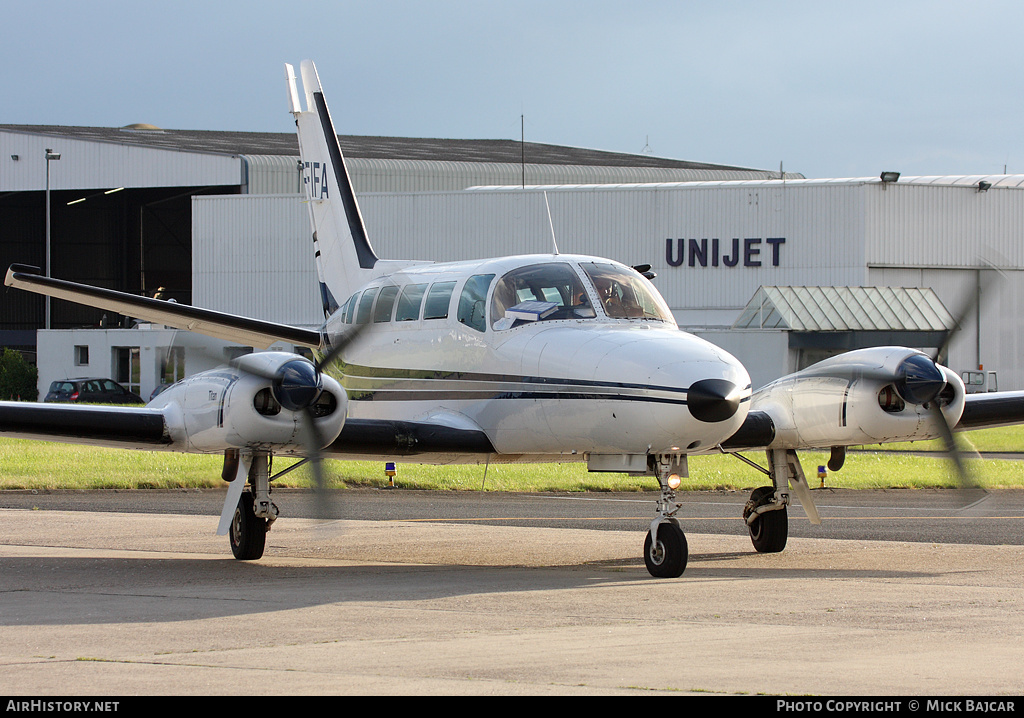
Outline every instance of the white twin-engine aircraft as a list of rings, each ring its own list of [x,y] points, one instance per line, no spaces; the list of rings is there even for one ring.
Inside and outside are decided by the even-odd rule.
[[[264,349],[279,340],[320,351],[318,364],[296,354],[263,351],[177,382],[141,409],[0,402],[0,430],[11,435],[141,449],[225,454],[223,478],[230,483],[220,526],[238,559],[259,559],[278,509],[270,499],[272,454],[319,458],[369,458],[428,463],[587,461],[589,470],[648,474],[655,477],[662,491],[644,548],[645,563],[654,577],[677,577],[685,570],[689,548],[675,516],[680,507],[675,495],[690,454],[758,449],[766,452],[770,485],[754,490],[743,512],[756,551],[779,552],[788,540],[787,508],[794,493],[813,523],[819,522],[796,450],[832,449],[831,468],[841,467],[845,446],[952,436],[949,431],[1024,422],[1024,392],[967,396],[960,378],[919,351],[894,347],[859,350],[828,360],[752,392],[748,373],[736,359],[712,344],[679,330],[645,267],[630,267],[600,257],[548,254],[440,264],[378,259],[368,240],[316,71],[308,60],[301,65],[306,109],[302,109],[293,67],[286,66],[290,109],[296,120],[326,321],[318,332],[43,277],[18,264],[7,272],[6,285]],[[336,361],[340,382],[320,370]]]

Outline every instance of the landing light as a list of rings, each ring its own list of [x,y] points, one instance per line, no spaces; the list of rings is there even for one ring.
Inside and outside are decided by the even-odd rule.
[[[668,478],[668,484],[669,488],[673,490],[678,489],[681,484],[681,478],[676,474],[671,474]]]

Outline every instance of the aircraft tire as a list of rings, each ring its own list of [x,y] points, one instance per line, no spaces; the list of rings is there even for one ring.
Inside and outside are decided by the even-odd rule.
[[[788,514],[786,508],[763,512],[748,525],[748,531],[755,550],[760,553],[776,553],[784,550],[788,539]],[[748,507],[755,508],[763,504],[771,502],[775,492],[774,487],[766,486],[755,489],[751,494]],[[745,518],[749,513],[749,509],[745,513]]]
[[[267,521],[254,515],[254,501],[252,493],[245,490],[241,495],[228,533],[232,552],[235,558],[239,560],[256,560],[262,557],[265,547],[267,528]]]
[[[684,534],[675,519],[671,519],[658,526],[656,545],[652,545],[652,538],[649,530],[647,534],[644,549],[644,555],[645,563],[650,574],[657,578],[676,578],[682,575],[686,567],[688,556],[688,545]]]

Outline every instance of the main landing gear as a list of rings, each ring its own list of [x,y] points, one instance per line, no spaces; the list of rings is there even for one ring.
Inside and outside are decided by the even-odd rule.
[[[763,486],[753,490],[743,510],[743,518],[747,526],[748,532],[755,550],[760,553],[776,553],[784,550],[788,537],[788,520],[787,503],[782,503],[777,500],[775,486]]]
[[[820,524],[820,519],[811,497],[810,490],[796,452],[790,449],[774,449],[766,451],[771,470],[758,469],[770,476],[774,485],[760,487],[754,490],[744,508],[743,515],[754,549],[760,553],[776,553],[784,550],[788,539],[788,507],[791,502],[791,492],[796,495],[812,524]]]

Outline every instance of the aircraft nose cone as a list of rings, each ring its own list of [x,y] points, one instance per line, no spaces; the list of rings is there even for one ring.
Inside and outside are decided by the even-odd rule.
[[[687,393],[687,403],[690,413],[698,420],[710,423],[724,421],[735,415],[740,403],[740,393],[734,383],[721,379],[705,379],[692,384]]]

